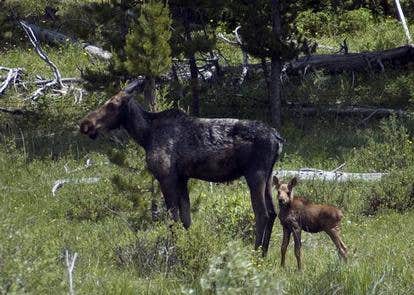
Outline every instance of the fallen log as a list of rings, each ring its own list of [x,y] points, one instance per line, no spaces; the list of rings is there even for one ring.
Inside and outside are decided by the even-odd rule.
[[[289,75],[305,74],[308,70],[322,70],[331,74],[340,73],[346,71],[360,72],[383,71],[386,67],[395,68],[400,68],[410,63],[414,62],[414,45],[411,44],[395,48],[380,51],[340,54],[332,54],[316,55],[301,57],[296,60],[289,62],[284,65],[284,72]]]
[[[322,114],[328,114],[342,116],[366,116],[380,118],[387,117],[393,115],[404,117],[408,116],[412,113],[410,112],[399,109],[395,109],[376,107],[370,107],[348,106],[322,106],[318,107],[312,106],[299,106],[291,104],[285,107],[286,111],[289,113],[294,113],[300,116],[314,116]]]
[[[10,108],[0,107],[0,112],[1,112],[13,115],[23,115],[34,114],[33,112],[22,109],[16,108]]]
[[[378,181],[384,176],[388,173],[381,173],[377,172],[371,173],[353,173],[337,171],[327,171],[311,168],[302,168],[298,170],[284,170],[274,171],[274,175],[281,177],[291,177],[296,176],[300,179],[305,180],[320,180],[327,181],[342,182],[354,180],[367,181]]]

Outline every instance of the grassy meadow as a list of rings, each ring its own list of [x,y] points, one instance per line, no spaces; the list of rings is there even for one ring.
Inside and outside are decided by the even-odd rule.
[[[121,132],[91,140],[77,133],[77,122],[89,111],[107,99],[108,94],[101,91],[90,91],[81,103],[76,104],[72,92],[63,97],[48,95],[31,104],[23,100],[31,89],[25,91],[8,90],[7,95],[1,97],[1,106],[17,107],[24,106],[41,115],[14,116],[0,112],[0,294],[67,294],[69,289],[64,251],[78,254],[74,270],[74,289],[77,294],[414,294],[414,288],[414,144],[414,117],[374,119],[362,123],[363,118],[348,118],[325,117],[311,120],[286,114],[281,134],[287,141],[282,158],[275,165],[274,170],[308,167],[332,170],[345,162],[344,170],[351,172],[385,172],[390,174],[378,182],[351,181],[344,183],[317,181],[300,181],[296,192],[316,202],[333,204],[343,209],[342,236],[349,250],[348,264],[340,263],[334,246],[326,234],[303,234],[302,254],[304,270],[297,273],[292,240],[288,252],[286,269],[280,269],[280,245],[282,238],[282,228],[276,219],[268,256],[263,258],[253,250],[254,221],[248,190],[243,179],[229,184],[214,184],[192,180],[190,186],[193,224],[188,231],[172,223],[164,209],[161,196],[145,168],[143,151]],[[353,86],[348,75],[325,79],[316,73],[295,88],[291,85],[284,88],[293,100],[307,99],[313,103],[323,103],[332,97],[344,103],[362,103],[411,109],[414,93],[412,73],[399,74],[393,71],[358,79]],[[202,113],[208,116],[226,116],[268,119],[258,100],[264,100],[263,84],[254,80],[237,90],[228,87],[203,89]],[[80,48],[44,48],[65,77],[80,76],[80,69],[87,66],[101,68],[102,64],[84,54]],[[25,67],[29,80],[39,73],[51,77],[48,67],[28,47],[0,50],[0,65]],[[52,196],[52,185],[59,179],[100,178],[95,184],[66,183]],[[162,88],[158,93],[160,100],[168,106],[168,96]],[[229,56],[233,48],[223,46],[222,51],[237,62],[237,57]],[[395,30],[394,24],[386,28],[372,26],[372,30]],[[369,49],[381,47],[370,37]],[[158,208],[156,216],[151,216],[151,208],[156,203]],[[92,165],[85,167],[88,158]],[[335,36],[328,40],[334,43]]]

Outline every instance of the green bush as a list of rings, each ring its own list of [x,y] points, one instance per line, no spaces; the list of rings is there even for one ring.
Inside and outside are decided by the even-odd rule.
[[[282,288],[280,283],[269,274],[271,273],[261,270],[260,272],[253,262],[255,258],[249,251],[234,242],[226,245],[226,249],[216,256],[210,259],[210,263],[206,271],[202,276],[200,280],[200,284],[202,291],[208,294],[276,294],[282,292]]]
[[[346,33],[350,34],[354,34],[359,31],[364,31],[368,27],[373,24],[374,18],[371,11],[365,8],[361,8],[359,9],[343,12],[338,18],[338,32],[342,34]]]
[[[335,21],[334,16],[329,12],[323,11],[319,12],[315,12],[312,10],[305,10],[307,11],[300,12],[297,17],[296,21],[296,25],[300,33],[307,37],[316,37],[322,35],[331,35],[335,33],[332,30],[333,28],[331,24]]]
[[[403,212],[414,208],[414,167],[409,167],[411,168],[400,171],[395,171],[383,178],[380,182],[376,183],[372,189],[364,209],[364,213],[370,215],[382,210],[395,210],[399,212]]]
[[[405,126],[395,116],[382,120],[380,126],[380,133],[378,133],[369,137],[366,146],[359,149],[353,149],[349,162],[350,167],[381,172],[406,169],[414,165],[414,149],[413,140]]]

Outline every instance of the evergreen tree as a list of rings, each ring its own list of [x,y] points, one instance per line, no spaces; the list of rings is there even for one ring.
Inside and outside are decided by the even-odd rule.
[[[183,56],[188,59],[190,70],[190,83],[192,95],[191,111],[192,115],[199,116],[199,93],[200,89],[198,78],[198,70],[196,62],[196,54],[210,53],[215,46],[215,30],[218,24],[219,17],[225,1],[193,0],[171,0],[169,3],[173,18],[173,32],[172,41],[173,57],[179,57]]]
[[[128,34],[126,38],[125,52],[126,56],[125,66],[129,73],[133,75],[143,75],[147,78],[144,92],[146,103],[152,111],[155,109],[155,78],[168,70],[171,64],[171,50],[169,42],[171,35],[170,27],[171,20],[168,6],[160,2],[150,1],[141,6],[141,12],[140,16]]]
[[[244,42],[243,47],[248,53],[261,59],[268,90],[272,124],[279,128],[281,124],[281,74],[283,62],[291,60],[299,54],[301,50],[302,40],[294,25],[294,21],[298,13],[308,7],[306,1],[285,1],[275,0],[241,1],[229,0],[229,24],[240,24],[241,28],[240,32]],[[269,58],[271,62],[270,74],[268,73],[267,64]]]

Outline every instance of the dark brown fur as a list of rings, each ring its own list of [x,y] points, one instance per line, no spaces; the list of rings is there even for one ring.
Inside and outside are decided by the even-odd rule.
[[[125,92],[120,92],[95,111],[87,115],[80,123],[80,131],[95,139],[101,130],[109,130],[120,127],[124,127],[135,141],[145,149],[147,166],[150,171],[159,182],[167,208],[171,211],[173,219],[177,220],[179,216],[184,226],[188,228],[191,223],[190,210],[190,203],[187,185],[189,178],[193,178],[216,182],[227,182],[245,176],[250,190],[251,200],[256,220],[256,248],[262,245],[263,255],[267,251],[273,225],[276,215],[272,199],[271,176],[273,166],[281,152],[283,140],[276,130],[260,122],[255,121],[231,119],[216,119],[194,118],[178,110],[169,110],[158,113],[145,112],[140,105]]]
[[[297,179],[293,178],[288,184],[279,182],[278,178],[274,176],[273,181],[274,185],[278,191],[278,200],[280,209],[279,216],[280,221],[283,228],[283,239],[281,249],[281,266],[285,267],[285,256],[291,234],[293,233],[295,248],[295,254],[297,261],[298,269],[302,269],[301,260],[301,230],[312,233],[317,233],[323,231],[327,233],[334,243],[338,250],[339,255],[346,261],[347,255],[347,249],[340,237],[340,222],[343,216],[342,211],[334,206],[313,204],[303,197],[295,197],[293,194],[293,188],[297,183]]]

